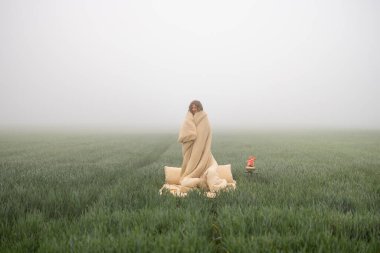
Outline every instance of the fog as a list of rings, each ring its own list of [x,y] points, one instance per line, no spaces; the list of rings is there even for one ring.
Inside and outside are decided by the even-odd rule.
[[[197,99],[201,101],[214,129],[295,128],[380,129],[380,50],[380,2],[375,0],[277,1],[166,0],[158,1],[41,0],[35,1],[2,0],[0,4],[0,127],[44,127],[144,129],[178,129],[192,100]]]

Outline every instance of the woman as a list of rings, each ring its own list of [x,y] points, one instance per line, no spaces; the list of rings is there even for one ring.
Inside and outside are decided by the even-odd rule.
[[[227,186],[227,181],[218,177],[217,170],[218,165],[211,152],[211,148],[212,134],[207,115],[203,110],[203,107],[199,100],[195,100],[190,103],[188,112],[180,130],[178,140],[182,145],[183,162],[181,168],[181,172],[180,185],[184,188],[180,191],[185,192],[192,188],[199,187],[212,192],[215,192]]]

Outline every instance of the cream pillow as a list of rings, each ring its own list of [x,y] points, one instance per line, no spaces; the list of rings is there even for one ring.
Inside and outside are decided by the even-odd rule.
[[[228,184],[229,183],[233,183],[234,182],[231,170],[231,164],[226,164],[228,165],[218,165],[217,172],[219,177],[226,180]]]
[[[170,184],[174,184],[179,185],[180,183],[181,168],[175,167],[170,167],[166,166],[164,167],[165,175],[165,183]]]

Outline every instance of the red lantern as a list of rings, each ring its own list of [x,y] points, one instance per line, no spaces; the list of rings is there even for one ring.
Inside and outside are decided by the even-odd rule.
[[[255,167],[255,163],[254,165],[256,158],[255,156],[249,156],[248,160],[247,161],[247,167]]]

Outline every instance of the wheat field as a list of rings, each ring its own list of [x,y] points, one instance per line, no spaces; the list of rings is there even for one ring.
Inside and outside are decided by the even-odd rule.
[[[178,198],[167,195],[159,196],[158,191],[164,182],[163,166],[181,166],[181,146],[177,143],[175,134],[90,133],[82,132],[21,132],[1,131],[0,139],[0,252],[356,252],[380,252],[380,131],[313,131],[263,131],[214,133],[212,151],[219,164],[231,164],[234,178],[237,182],[237,191],[223,192],[214,199],[208,199],[198,192],[191,192],[187,198]],[[249,176],[244,171],[246,158],[253,153],[257,157],[256,166],[259,173]]]

